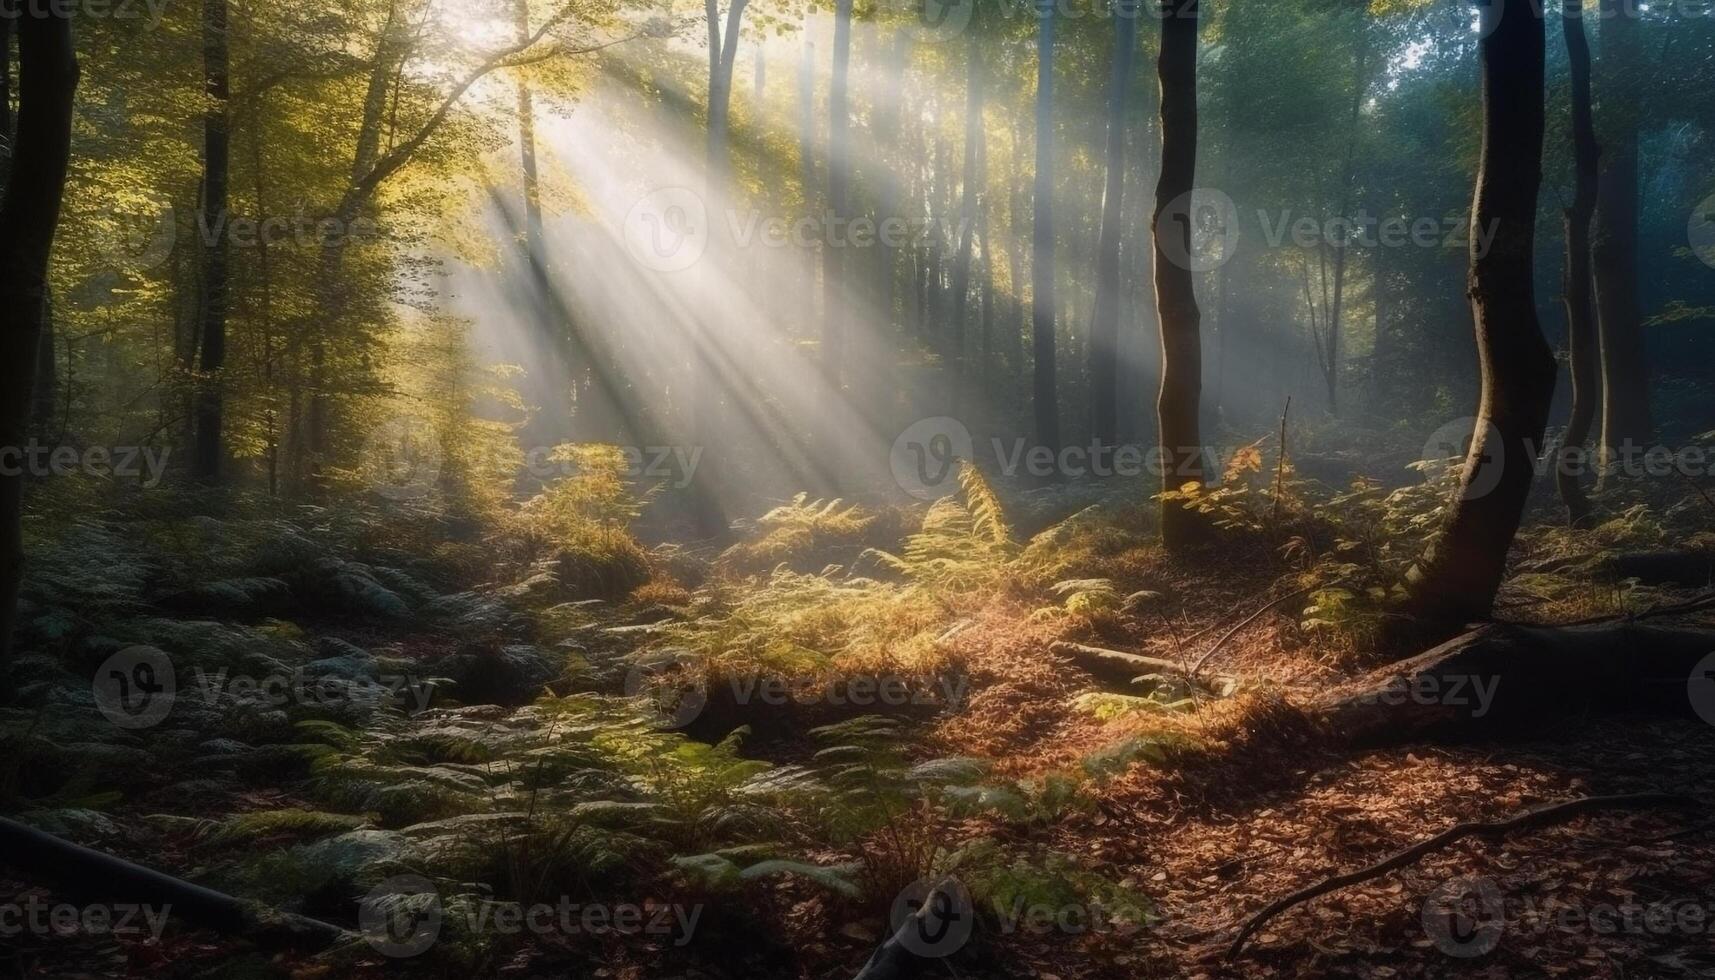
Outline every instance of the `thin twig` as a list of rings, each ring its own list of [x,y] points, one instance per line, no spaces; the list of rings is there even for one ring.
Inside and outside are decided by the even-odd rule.
[[[1463,823],[1401,851],[1364,869],[1330,877],[1272,903],[1248,921],[1228,950],[1227,959],[1236,958],[1252,935],[1266,923],[1290,908],[1326,894],[1372,879],[1417,862],[1427,855],[1472,835],[1498,838],[1515,831],[1554,824],[1595,810],[1661,807],[1694,807],[1699,805],[1695,800],[1678,794],[1642,793],[1623,795],[1581,798],[1533,810],[1503,821]]]
[[[1327,584],[1314,584],[1274,599],[1232,628],[1193,664],[1190,671],[1192,678],[1240,632],[1269,611],[1284,603],[1317,590],[1337,587],[1346,583],[1346,578]]]

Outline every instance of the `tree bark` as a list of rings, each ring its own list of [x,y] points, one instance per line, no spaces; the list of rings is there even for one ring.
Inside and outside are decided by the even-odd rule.
[[[1038,69],[1035,115],[1035,175],[1032,244],[1032,317],[1034,433],[1036,445],[1058,455],[1060,447],[1056,354],[1055,241],[1053,202],[1053,122],[1054,24],[1055,0],[1038,0],[1037,13],[1039,20],[1037,41]]]
[[[971,273],[977,227],[979,200],[983,192],[979,178],[982,141],[984,137],[983,117],[984,95],[980,69],[982,54],[978,32],[968,33],[967,93],[965,111],[964,184],[959,211],[959,247],[952,272],[952,310],[945,349],[946,366],[950,378],[949,391],[953,413],[957,413],[963,403],[962,393],[967,383],[964,368],[966,341],[966,323],[970,297]]]
[[[1199,417],[1202,381],[1200,317],[1190,259],[1194,215],[1190,212],[1198,149],[1196,72],[1199,25],[1199,0],[1170,0],[1163,7],[1158,73],[1160,89],[1161,165],[1153,224],[1155,247],[1155,279],[1162,349],[1162,377],[1158,403],[1159,427],[1164,491],[1174,491],[1186,483],[1202,483],[1204,479]],[[1168,550],[1181,551],[1206,536],[1208,526],[1200,515],[1175,501],[1164,501],[1161,510],[1162,539]]]
[[[820,184],[817,177],[815,155],[815,45],[806,39],[803,45],[799,76],[799,158],[801,186],[805,217],[813,216],[817,211]],[[807,323],[818,323],[815,263],[811,263],[807,275],[809,288],[804,293],[804,313]]]
[[[79,75],[69,12],[56,6],[40,15],[17,20],[19,59],[19,109],[11,169],[0,204],[0,375],[0,446],[22,446],[26,440],[48,281],[49,263],[60,215],[70,157],[73,106]],[[10,697],[12,642],[24,566],[22,543],[22,472],[0,472],[0,700]]]
[[[1715,647],[1715,630],[1616,623],[1563,628],[1491,624],[1466,632],[1426,652],[1373,673],[1336,692],[1317,709],[1333,731],[1358,744],[1404,743],[1425,740],[1465,740],[1514,732],[1539,733],[1544,725],[1594,713],[1649,712],[1690,717],[1693,708],[1686,691],[1694,669]]]
[[[1637,0],[1602,0],[1601,52],[1603,169],[1600,177],[1593,252],[1596,277],[1596,297],[1604,389],[1601,447],[1605,460],[1627,447],[1646,448],[1654,429],[1649,402],[1648,373],[1639,301],[1638,268],[1639,178],[1638,171],[1638,85],[1627,75],[1640,69],[1637,53]]]
[[[1123,211],[1127,102],[1133,74],[1140,0],[1120,0],[1114,11],[1114,32],[1108,100],[1105,176],[1096,273],[1095,298],[1088,354],[1090,385],[1091,434],[1097,445],[1114,447],[1119,441],[1118,383],[1120,363],[1120,308],[1121,304],[1120,255],[1124,224]]]
[[[1476,426],[1459,492],[1446,522],[1407,578],[1406,612],[1437,630],[1488,617],[1535,477],[1534,454],[1545,430],[1557,369],[1537,318],[1533,281],[1536,208],[1540,186],[1544,119],[1545,27],[1531,0],[1507,0],[1482,11],[1490,32],[1481,42],[1483,125],[1482,153],[1472,218],[1474,229],[1488,229],[1493,242],[1485,253],[1472,233],[1469,289],[1481,366],[1481,395]]]
[[[829,95],[828,211],[835,223],[843,220],[847,211],[850,176],[848,83],[852,24],[853,0],[835,0],[835,23]],[[823,247],[823,326],[822,350],[825,372],[836,394],[841,389],[845,344],[846,304],[843,249]]]
[[[1564,303],[1567,315],[1571,389],[1570,417],[1558,453],[1556,481],[1572,527],[1588,525],[1592,511],[1574,459],[1588,439],[1601,396],[1598,339],[1592,304],[1590,228],[1597,201],[1599,150],[1593,122],[1590,49],[1583,24],[1582,0],[1563,0],[1562,23],[1569,60],[1575,179],[1574,203],[1565,211]]]
[[[230,54],[228,0],[202,0],[204,91],[209,103],[204,122],[204,174],[199,218],[202,249],[199,307],[199,358],[196,399],[193,474],[198,481],[211,486],[219,481],[223,454],[223,381],[229,301],[229,256],[227,234],[230,187]]]

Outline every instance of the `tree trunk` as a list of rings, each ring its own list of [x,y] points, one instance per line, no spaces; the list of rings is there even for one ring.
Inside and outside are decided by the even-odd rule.
[[[1520,523],[1535,473],[1534,450],[1544,434],[1557,369],[1538,322],[1533,283],[1536,206],[1540,186],[1544,119],[1545,29],[1530,0],[1507,0],[1482,12],[1490,32],[1481,42],[1483,125],[1482,153],[1472,219],[1474,228],[1488,229],[1494,238],[1486,253],[1476,244],[1482,236],[1472,233],[1469,288],[1481,366],[1481,395],[1477,422],[1459,493],[1446,522],[1408,577],[1406,611],[1436,630],[1487,618],[1504,574],[1508,552]]]
[[[963,404],[963,392],[967,383],[964,368],[966,342],[965,333],[979,201],[983,191],[979,178],[982,141],[984,137],[983,116],[984,96],[980,71],[982,56],[978,31],[968,33],[967,95],[965,111],[964,184],[959,213],[959,247],[952,272],[952,309],[945,351],[952,411],[956,414]]]
[[[56,352],[55,313],[52,292],[50,287],[44,295],[42,324],[35,375],[35,387],[32,394],[29,432],[44,446],[55,441],[55,417],[59,385]]]
[[[1053,210],[1053,86],[1054,0],[1038,0],[1039,31],[1037,39],[1038,71],[1035,113],[1035,176],[1032,245],[1032,309],[1034,433],[1036,445],[1058,455],[1060,442],[1056,361],[1055,236]]]
[[[815,45],[806,39],[803,46],[799,77],[799,156],[801,188],[806,219],[817,212],[816,202],[819,196],[819,183],[816,172],[815,151]],[[810,323],[817,323],[816,263],[811,262],[807,271],[808,285],[804,297],[804,319]]]
[[[1638,70],[1636,0],[1602,0],[1601,65],[1602,72],[1603,160],[1593,245],[1596,297],[1604,389],[1601,446],[1605,460],[1629,446],[1639,450],[1646,448],[1653,432],[1638,280],[1638,238],[1639,204],[1637,86],[1627,74]]]
[[[219,482],[223,452],[223,381],[229,301],[229,259],[227,239],[230,177],[230,50],[227,0],[203,0],[203,42],[204,88],[210,104],[204,122],[204,171],[201,212],[199,216],[202,250],[199,308],[200,359],[198,367],[193,475],[200,482],[211,485]]]
[[[1593,123],[1590,49],[1582,21],[1583,7],[1581,0],[1564,0],[1562,20],[1571,76],[1573,139],[1576,181],[1574,202],[1564,213],[1565,230],[1564,301],[1567,315],[1571,389],[1571,410],[1556,469],[1557,484],[1572,527],[1586,526],[1591,516],[1590,503],[1583,490],[1573,455],[1580,453],[1589,436],[1601,393],[1597,330],[1593,315],[1590,228],[1597,201],[1599,150]]]
[[[901,127],[901,110],[903,98],[903,76],[910,57],[910,31],[898,29],[888,59],[885,98],[877,108],[876,133],[884,142],[884,152],[897,157],[902,148]],[[899,304],[897,282],[899,262],[896,242],[890,236],[881,245],[879,286],[878,294],[883,326],[891,333],[896,325],[895,308]],[[885,220],[902,212],[898,180],[883,180],[879,189],[881,217]]]
[[[0,204],[0,318],[0,447],[25,444],[37,363],[50,257],[57,229],[69,165],[74,99],[79,77],[69,12],[57,6],[42,15],[17,20],[19,59],[19,110],[11,169]],[[0,699],[10,696],[12,643],[23,572],[22,525],[23,473],[0,471]]]
[[[1192,269],[1192,201],[1197,154],[1197,54],[1199,26],[1199,0],[1171,0],[1163,8],[1159,63],[1162,160],[1153,223],[1155,247],[1155,279],[1162,348],[1162,378],[1158,407],[1164,491],[1175,491],[1187,482],[1202,483],[1204,479],[1199,417],[1202,376],[1200,321]],[[1182,550],[1206,536],[1207,525],[1200,515],[1175,501],[1163,501],[1161,512],[1163,542],[1169,550]]]
[[[1135,53],[1139,0],[1122,0],[1115,9],[1106,141],[1106,170],[1096,271],[1095,298],[1088,355],[1090,386],[1091,430],[1094,441],[1101,446],[1117,446],[1119,425],[1118,384],[1120,361],[1119,325],[1121,298],[1120,266],[1125,168],[1126,105],[1131,83]]]
[[[835,25],[829,95],[828,201],[827,209],[835,223],[843,221],[846,214],[850,177],[848,83],[852,24],[853,0],[835,0]],[[845,293],[843,249],[824,246],[823,325],[822,352],[825,372],[835,393],[842,387],[847,297]]]

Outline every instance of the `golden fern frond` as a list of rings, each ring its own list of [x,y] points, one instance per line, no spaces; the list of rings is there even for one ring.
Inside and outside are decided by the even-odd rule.
[[[1012,532],[1006,521],[1000,500],[976,466],[967,460],[962,462],[958,478],[965,495],[968,509],[973,519],[976,532],[996,544],[1011,544]]]

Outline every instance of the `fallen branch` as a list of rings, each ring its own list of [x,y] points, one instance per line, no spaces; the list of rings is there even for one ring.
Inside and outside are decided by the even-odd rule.
[[[245,939],[267,948],[323,949],[358,937],[331,923],[285,912],[209,889],[70,842],[8,819],[0,818],[0,865],[9,866],[44,883],[58,893],[83,902],[126,903],[162,906],[166,912],[225,935]]]
[[[1050,644],[1050,652],[1072,658],[1092,674],[1120,683],[1130,683],[1141,675],[1160,674],[1190,681],[1195,679],[1193,673],[1180,664],[1173,661],[1098,647],[1061,641]],[[1233,680],[1225,675],[1214,675],[1219,680]]]
[[[1614,809],[1639,809],[1659,807],[1696,807],[1697,801],[1677,794],[1643,793],[1636,794],[1582,798],[1530,811],[1504,821],[1463,823],[1358,871],[1329,877],[1272,903],[1248,921],[1228,950],[1227,960],[1237,958],[1252,935],[1266,923],[1290,908],[1326,894],[1372,879],[1417,862],[1429,854],[1447,847],[1473,834],[1497,839],[1513,832],[1555,824],[1592,811]]]
[[[1289,601],[1320,589],[1337,587],[1344,584],[1345,579],[1333,583],[1312,585],[1274,599],[1232,628],[1194,663],[1190,668],[1190,673],[1193,677],[1240,632],[1271,610]]]

